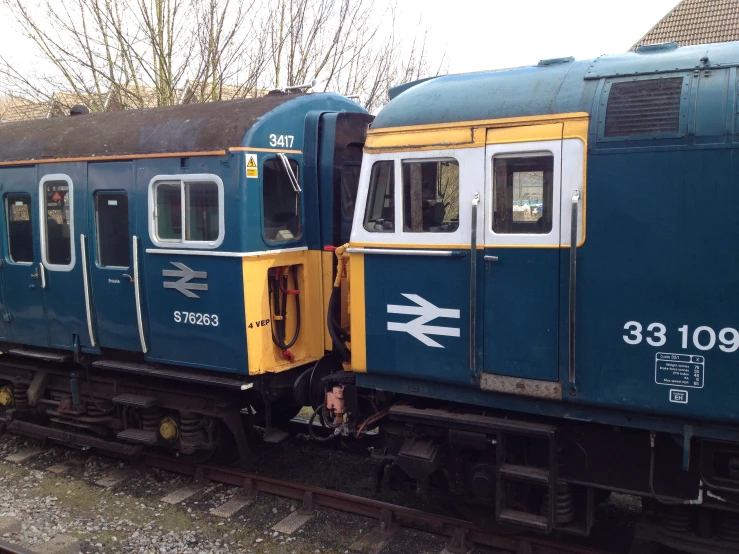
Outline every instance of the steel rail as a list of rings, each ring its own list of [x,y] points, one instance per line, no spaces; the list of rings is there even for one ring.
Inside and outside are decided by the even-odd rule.
[[[479,528],[470,522],[332,490],[263,476],[236,469],[204,464],[183,464],[181,460],[149,453],[142,453],[137,460],[152,467],[192,476],[198,480],[209,481],[240,487],[249,495],[259,492],[306,502],[312,507],[320,506],[379,520],[387,526],[395,524],[449,537],[470,545],[477,544],[514,552],[529,552],[533,554],[605,554],[600,550],[568,544],[542,537],[512,534],[498,534]]]
[[[37,554],[33,552],[18,545],[13,544],[0,540],[0,554]]]

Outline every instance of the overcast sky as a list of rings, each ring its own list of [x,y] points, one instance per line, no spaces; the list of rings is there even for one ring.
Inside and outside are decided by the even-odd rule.
[[[677,4],[677,0],[406,0],[397,0],[400,16],[397,21],[408,26],[410,36],[417,29],[420,16],[428,27],[428,48],[431,59],[436,62],[446,55],[449,73],[467,72],[534,64],[544,58],[573,56],[577,59],[589,59],[603,54],[624,52]],[[33,64],[33,58],[25,42],[8,23],[6,13],[0,0],[0,51],[21,63]],[[392,0],[373,0],[378,14],[385,12],[384,7]],[[39,0],[31,0],[32,5]]]
[[[577,59],[589,59],[603,54],[625,52],[677,4],[678,0],[454,0],[400,0],[399,5],[409,23],[421,13],[430,28],[429,38],[434,57],[438,58],[446,52],[451,73],[466,72],[534,64],[544,58],[573,56]]]

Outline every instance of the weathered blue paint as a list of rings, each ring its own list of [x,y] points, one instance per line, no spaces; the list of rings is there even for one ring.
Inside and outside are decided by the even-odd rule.
[[[20,167],[3,169],[0,175],[0,181],[3,185],[2,229],[8,229],[7,213],[5,206],[9,192],[25,194],[31,199],[30,215],[32,223],[33,241],[33,263],[15,263],[10,259],[7,232],[3,233],[4,254],[2,275],[4,291],[8,291],[5,305],[7,312],[11,318],[10,337],[15,342],[37,346],[48,346],[48,336],[45,322],[44,295],[40,280],[31,278],[41,264],[39,229],[38,223],[39,211],[38,183],[35,166]]]
[[[593,98],[600,78],[634,76],[659,73],[690,74],[696,69],[703,68],[702,58],[708,58],[708,69],[722,69],[739,66],[739,48],[735,42],[718,44],[682,47],[677,50],[636,54],[632,52],[560,65],[524,67],[510,70],[446,76],[420,81],[414,86],[408,86],[378,114],[372,128],[482,120],[558,113],[593,112]]]
[[[98,241],[94,200],[96,195],[101,195],[101,199],[113,192],[123,192],[128,195],[129,205],[128,226],[129,246],[131,242],[130,236],[135,228],[134,209],[135,191],[130,189],[134,179],[134,161],[89,163],[88,168],[88,183],[90,203],[88,213],[88,224],[90,231],[88,243],[91,293],[95,328],[98,342],[109,348],[133,351],[140,350],[140,345],[137,327],[134,287],[128,276],[133,276],[132,253],[125,268],[111,267],[101,267],[96,253]]]
[[[473,383],[469,360],[470,305],[469,250],[457,256],[445,258],[421,256],[365,255],[366,334],[367,367],[385,373],[459,384]],[[388,331],[388,322],[405,323],[418,319],[417,315],[389,313],[389,305],[417,307],[417,303],[403,294],[414,294],[442,309],[459,309],[459,318],[437,318],[429,324],[459,329],[459,336],[427,335],[437,346],[429,346],[406,331]]]
[[[46,269],[46,286],[44,292],[46,319],[50,346],[60,348],[71,349],[75,342],[75,337],[79,337],[79,344],[90,347],[86,317],[79,234],[86,232],[87,224],[87,180],[86,163],[80,162],[71,163],[52,163],[37,167],[36,186],[45,175],[60,174],[67,175],[71,180],[74,193],[73,204],[74,235],[72,239],[76,259],[74,265],[70,271]],[[39,225],[44,225],[44,221],[39,221]],[[44,202],[40,197],[38,202]]]
[[[484,261],[480,252],[478,262],[484,267],[484,279],[480,280],[484,306],[480,320],[484,333],[483,347],[484,372],[532,379],[558,381],[558,327],[559,253],[556,249],[524,248],[485,249],[484,254],[498,257],[498,261]]]

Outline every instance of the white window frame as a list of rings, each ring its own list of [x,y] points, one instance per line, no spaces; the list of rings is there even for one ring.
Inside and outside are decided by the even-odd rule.
[[[480,192],[480,184],[484,178],[482,173],[484,148],[460,148],[365,154],[362,161],[362,166],[350,242],[364,244],[394,244],[428,246],[447,246],[462,247],[469,244],[471,239],[471,200],[475,192]],[[403,200],[402,163],[410,161],[442,161],[453,160],[459,164],[459,217],[460,223],[459,228],[452,232],[412,232],[403,230]],[[394,199],[395,213],[395,232],[372,232],[364,228],[364,219],[367,206],[372,166],[378,161],[394,161],[395,175]],[[478,215],[478,238],[482,231],[482,214]]]
[[[157,175],[149,182],[148,221],[150,239],[155,246],[168,248],[177,247],[185,249],[214,249],[219,247],[223,242],[225,235],[224,188],[222,179],[214,174],[182,174],[178,175]],[[216,241],[194,241],[185,239],[187,220],[186,216],[187,208],[185,194],[185,185],[189,182],[211,182],[216,184],[218,190],[219,232]],[[157,234],[157,220],[156,187],[161,184],[174,185],[179,184],[181,193],[181,206],[182,234],[180,239],[160,239]]]
[[[51,174],[43,176],[39,183],[39,220],[41,251],[41,259],[44,267],[51,271],[71,272],[76,264],[76,252],[74,236],[74,189],[72,180],[67,174]],[[69,238],[71,251],[69,264],[53,264],[48,261],[47,256],[47,210],[45,184],[54,181],[67,183],[69,187],[69,195],[68,199],[69,211],[70,236]]]
[[[486,167],[485,234],[485,247],[546,247],[559,248],[561,230],[562,166],[562,140],[554,140],[523,143],[506,143],[486,146]],[[553,160],[552,193],[552,228],[546,233],[494,233],[493,226],[494,175],[493,170],[495,159],[526,158],[537,156],[552,156]]]

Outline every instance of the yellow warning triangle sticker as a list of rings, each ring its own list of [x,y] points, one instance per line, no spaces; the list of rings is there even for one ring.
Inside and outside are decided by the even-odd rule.
[[[247,164],[247,167],[256,167],[256,165],[255,160],[253,156],[251,156]]]

